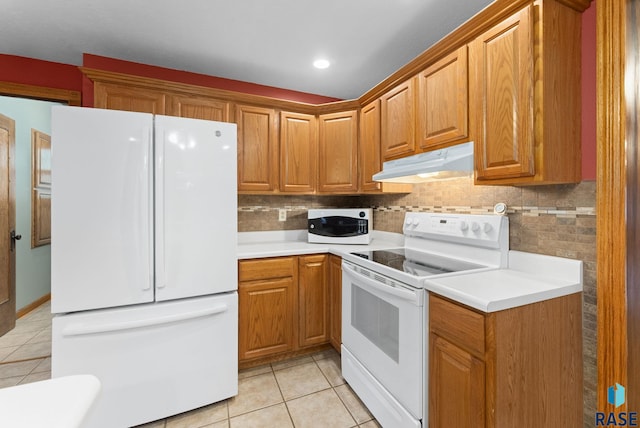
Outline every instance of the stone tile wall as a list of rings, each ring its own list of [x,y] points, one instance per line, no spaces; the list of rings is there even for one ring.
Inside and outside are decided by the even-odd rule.
[[[413,193],[400,195],[327,197],[323,196],[239,196],[239,231],[294,229],[306,229],[306,211],[310,208],[349,207],[370,207],[374,209],[374,229],[401,233],[404,215],[408,211],[478,213],[490,213],[497,202],[507,203],[510,222],[510,249],[582,260],[584,264],[583,319],[584,402],[584,425],[590,426],[596,410],[597,367],[596,362],[596,223],[595,210],[596,184],[592,181],[571,185],[538,186],[526,187],[494,186],[475,186],[471,177],[415,185]],[[287,209],[288,219],[284,222],[278,222],[278,209]]]

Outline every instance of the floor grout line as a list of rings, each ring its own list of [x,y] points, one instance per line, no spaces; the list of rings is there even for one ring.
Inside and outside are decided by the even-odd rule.
[[[51,357],[51,354],[40,357],[37,357],[21,359],[17,360],[5,361],[0,362],[0,366],[10,364],[25,362],[29,361],[40,360],[44,360]]]

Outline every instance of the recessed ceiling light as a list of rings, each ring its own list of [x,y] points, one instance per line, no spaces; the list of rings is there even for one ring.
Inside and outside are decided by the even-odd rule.
[[[328,60],[324,59],[318,59],[313,62],[314,67],[318,68],[319,69],[325,69],[329,67],[330,66],[330,62]]]

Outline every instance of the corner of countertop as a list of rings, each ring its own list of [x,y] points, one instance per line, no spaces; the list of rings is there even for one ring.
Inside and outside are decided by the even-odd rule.
[[[557,280],[562,280],[575,283],[583,284],[583,262],[579,260],[547,255],[510,250],[508,258],[508,268],[514,270],[532,274],[539,276],[547,276],[552,277]]]

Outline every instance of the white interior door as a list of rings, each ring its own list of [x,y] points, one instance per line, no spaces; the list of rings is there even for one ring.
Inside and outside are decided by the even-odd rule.
[[[153,301],[152,214],[152,156],[151,149],[152,115],[142,113],[59,106],[52,109],[52,312],[57,313],[111,307]]]
[[[237,289],[237,141],[235,124],[162,116],[156,116],[156,182],[156,301],[218,293]]]

